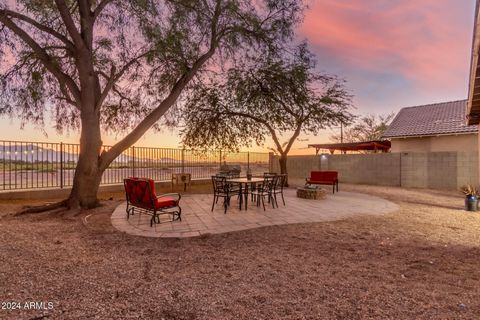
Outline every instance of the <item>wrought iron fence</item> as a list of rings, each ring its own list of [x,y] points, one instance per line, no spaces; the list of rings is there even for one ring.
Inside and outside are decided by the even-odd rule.
[[[173,173],[190,173],[193,179],[208,178],[219,171],[220,165],[225,164],[232,164],[239,165],[244,173],[249,167],[253,174],[258,174],[269,171],[271,157],[269,153],[247,152],[232,153],[219,151],[200,151],[185,149],[138,147],[131,147],[116,158],[104,173],[101,184],[115,184],[122,183],[124,178],[129,176],[148,177],[158,181],[169,181]],[[44,188],[60,188],[72,186],[80,149],[79,144],[36,142],[4,141],[0,140],[0,190]],[[111,146],[104,146],[103,149],[108,150]]]

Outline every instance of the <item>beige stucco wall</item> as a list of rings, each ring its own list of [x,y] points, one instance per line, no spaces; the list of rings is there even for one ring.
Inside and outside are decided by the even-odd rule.
[[[448,135],[427,137],[405,138],[395,138],[391,139],[392,144],[391,151],[392,153],[401,152],[448,152],[452,151],[461,152],[478,152],[478,134],[473,134]]]

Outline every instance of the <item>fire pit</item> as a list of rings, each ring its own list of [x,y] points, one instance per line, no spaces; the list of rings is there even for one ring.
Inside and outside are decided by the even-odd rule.
[[[320,200],[325,198],[326,194],[326,190],[317,186],[313,186],[305,185],[307,186],[297,188],[297,197],[300,198],[307,199]]]

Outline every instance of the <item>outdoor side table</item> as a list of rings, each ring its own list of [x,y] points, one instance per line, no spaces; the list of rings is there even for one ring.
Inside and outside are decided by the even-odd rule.
[[[186,191],[187,184],[190,185],[191,181],[191,174],[189,173],[172,173],[172,175],[171,186],[173,191],[174,185],[175,182],[175,185],[182,184],[183,182],[184,187],[184,191]]]

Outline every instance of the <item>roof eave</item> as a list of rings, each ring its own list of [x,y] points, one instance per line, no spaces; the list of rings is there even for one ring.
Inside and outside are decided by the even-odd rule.
[[[391,136],[383,136],[382,139],[391,139],[408,138],[412,138],[429,137],[446,136],[459,135],[474,134],[478,134],[478,131],[474,130],[476,131],[460,132],[441,133],[435,134],[427,134],[411,135]]]
[[[467,108],[467,125],[479,124],[480,120],[480,70],[479,61],[480,39],[480,0],[477,0],[476,6],[474,27],[474,31],[472,43],[472,47],[471,66],[470,75],[469,90]]]

